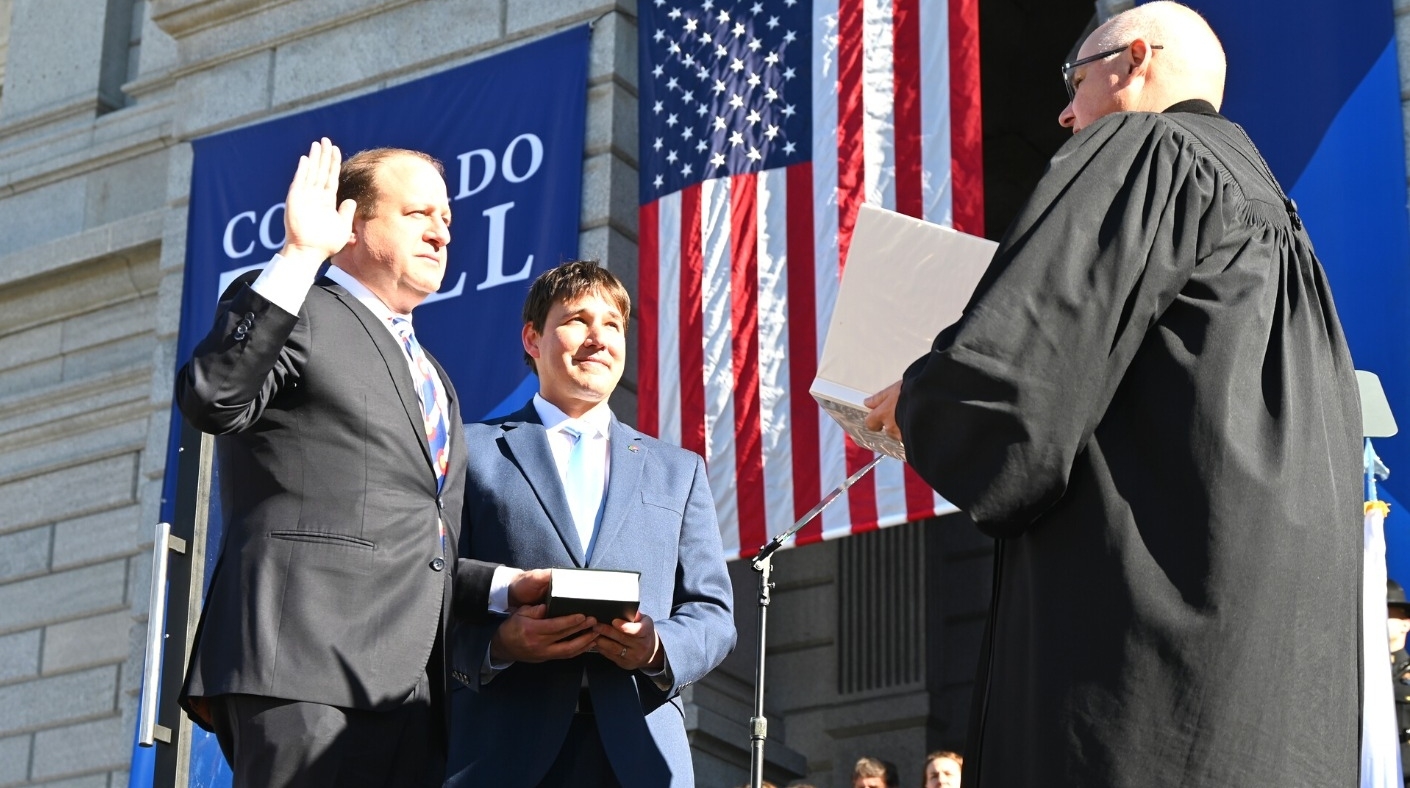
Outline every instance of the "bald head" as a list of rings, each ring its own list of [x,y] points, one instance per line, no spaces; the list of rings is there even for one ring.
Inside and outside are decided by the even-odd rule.
[[[1123,46],[1139,39],[1165,47],[1151,64],[1152,75],[1147,78],[1147,91],[1157,88],[1160,94],[1150,111],[1160,111],[1177,102],[1189,99],[1204,99],[1218,108],[1222,103],[1226,66],[1223,48],[1210,26],[1197,12],[1178,3],[1161,0],[1143,5],[1118,15],[1099,27],[1087,40],[1093,51],[1104,51]]]
[[[1060,117],[1060,123],[1077,131],[1100,117],[1118,111],[1160,112],[1184,100],[1203,99],[1217,108],[1222,104],[1226,67],[1223,48],[1210,26],[1198,13],[1180,3],[1158,0],[1119,14],[1097,28],[1082,45],[1077,60],[1120,49],[1117,53],[1076,69],[1069,75],[1074,85],[1087,84],[1085,97],[1080,90]]]

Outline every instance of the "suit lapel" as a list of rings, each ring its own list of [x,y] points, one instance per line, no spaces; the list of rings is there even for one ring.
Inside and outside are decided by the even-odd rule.
[[[612,543],[624,529],[634,508],[640,505],[640,485],[647,451],[641,440],[640,434],[620,423],[614,416],[611,421],[609,446],[610,458],[609,480],[601,519],[593,550],[593,564],[600,557],[607,554]]]
[[[374,345],[381,354],[388,373],[402,402],[410,425],[417,438],[429,471],[434,472],[430,450],[425,435],[425,428],[419,396],[415,390],[407,364],[405,352],[388,330],[377,317],[345,289],[330,279],[322,278],[317,282],[340,300],[363,325]]]
[[[544,510],[576,566],[581,567],[586,563],[579,537],[548,440],[546,432],[531,402],[528,406],[508,418],[501,426],[504,431],[503,439],[516,465],[534,491]]]

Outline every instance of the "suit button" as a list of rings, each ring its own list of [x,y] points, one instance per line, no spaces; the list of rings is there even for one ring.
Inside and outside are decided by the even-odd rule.
[[[247,337],[247,331],[244,326],[237,326],[236,330],[232,333],[232,337],[236,342],[242,341]]]
[[[439,572],[443,570],[445,566],[445,562],[443,558],[437,557],[431,561],[429,565],[432,570]]]
[[[248,322],[252,322],[255,318],[255,314],[252,312],[247,312],[244,316],[244,321]]]
[[[437,496],[436,502],[439,510],[444,511],[445,506],[444,501],[442,496]]]

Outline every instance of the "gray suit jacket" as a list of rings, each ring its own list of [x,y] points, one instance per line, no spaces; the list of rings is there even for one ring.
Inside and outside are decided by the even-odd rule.
[[[419,403],[402,349],[377,317],[342,288],[324,277],[311,288],[299,315],[291,315],[248,287],[254,273],[236,281],[222,298],[214,327],[178,374],[175,397],[184,415],[196,428],[218,435],[216,445],[224,530],[221,554],[211,578],[181,699],[190,712],[189,698],[239,693],[368,709],[392,707],[404,701],[422,674],[453,599],[467,612],[484,611],[492,566],[456,560],[466,454],[454,390],[443,369],[452,419],[448,477],[438,496]],[[443,518],[448,542],[444,559],[438,534]]]
[[[586,672],[600,735],[617,777],[626,788],[694,785],[679,692],[717,666],[735,644],[731,589],[703,460],[693,453],[642,434],[613,418],[610,435],[610,475],[601,521],[591,560],[585,558],[537,410],[531,404],[498,423],[467,425],[468,485],[461,553],[521,567],[583,567],[641,572],[641,612],[653,619],[675,680],[664,693],[644,674],[624,671],[597,654],[537,664],[516,663],[483,684],[479,672],[496,623],[457,627],[453,636],[452,673],[468,687],[452,693],[451,785],[534,786],[544,774],[561,747]]]

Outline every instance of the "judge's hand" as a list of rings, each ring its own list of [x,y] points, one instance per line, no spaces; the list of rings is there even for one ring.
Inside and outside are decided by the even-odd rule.
[[[863,422],[869,430],[880,431],[895,439],[900,440],[901,436],[895,413],[902,384],[900,380],[890,386],[872,395],[864,400],[864,404],[871,410]]]
[[[298,166],[286,197],[285,208],[286,241],[281,256],[316,266],[343,248],[351,236],[356,204],[353,200],[344,200],[340,206],[336,202],[341,160],[341,151],[326,137],[311,145],[308,155],[300,157]]]
[[[494,662],[527,662],[534,663],[575,657],[587,651],[597,638],[594,619],[578,614],[545,619],[546,605],[532,605],[517,609],[497,628],[491,640],[490,654]]]
[[[539,569],[521,572],[510,584],[508,588],[508,601],[511,609],[529,605],[539,604],[546,600],[552,573],[547,569]]]
[[[638,612],[633,622],[617,618],[610,624],[596,624],[595,629],[598,636],[594,644],[594,649],[616,665],[629,671],[645,668],[655,671],[661,670],[665,663],[665,656],[651,618]]]

